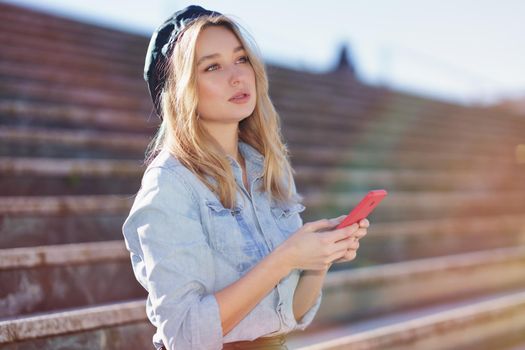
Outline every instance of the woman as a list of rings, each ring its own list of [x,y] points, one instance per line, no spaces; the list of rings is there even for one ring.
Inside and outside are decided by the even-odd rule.
[[[147,315],[157,331],[152,340],[157,349],[286,349],[285,335],[294,330],[304,330],[311,322],[321,302],[321,289],[326,272],[333,262],[349,261],[355,258],[359,238],[365,235],[369,224],[366,219],[345,229],[335,230],[335,226],[345,217],[303,224],[300,214],[305,208],[300,202],[301,196],[297,193],[286,147],[281,140],[279,119],[268,96],[268,82],[264,66],[248,37],[232,19],[198,6],[189,6],[170,17],[153,35],[146,59],[145,79],[162,123],[150,147],[146,170],[138,193],[122,229],[136,278],[148,292]]]

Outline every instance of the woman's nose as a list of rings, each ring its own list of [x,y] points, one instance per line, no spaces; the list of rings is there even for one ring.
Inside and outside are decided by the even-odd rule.
[[[241,68],[239,67],[234,67],[231,69],[230,78],[230,84],[234,86],[238,84],[243,78],[244,73],[243,73]]]

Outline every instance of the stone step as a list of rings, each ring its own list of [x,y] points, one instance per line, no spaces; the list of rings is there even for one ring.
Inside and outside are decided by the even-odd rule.
[[[304,343],[320,342],[321,336],[313,331],[323,325],[344,324],[370,319],[377,325],[384,321],[379,318],[385,315],[397,318],[396,325],[400,325],[398,312],[411,313],[413,318],[415,313],[429,315],[428,308],[434,307],[433,315],[438,308],[443,312],[454,312],[449,303],[458,302],[469,303],[476,310],[483,310],[482,304],[471,302],[475,298],[502,300],[491,296],[498,293],[507,293],[505,301],[511,300],[518,295],[520,301],[511,303],[516,312],[525,306],[525,296],[515,291],[525,289],[522,273],[525,263],[525,246],[474,253],[357,269],[346,271],[328,272],[323,289],[323,301],[310,331],[299,334]],[[133,322],[147,324],[143,300],[132,301],[66,310],[57,310],[36,316],[32,315],[14,318],[6,318],[0,322],[0,344],[8,344],[15,341],[31,343],[33,338],[47,338],[46,342],[64,339],[73,342],[82,335],[73,333],[87,332],[96,328],[103,329],[111,328],[121,333],[114,328]],[[150,339],[151,329],[145,330],[141,327],[136,327],[137,334]],[[500,312],[505,308],[500,305],[491,309],[495,312]],[[331,339],[336,338],[332,333]]]
[[[450,218],[462,218],[472,216],[481,216],[505,214],[520,214],[525,210],[525,197],[524,193],[511,190],[507,191],[487,192],[483,191],[441,192],[421,191],[417,192],[397,191],[390,191],[388,195],[368,218],[374,222]],[[305,220],[309,221],[313,217],[334,217],[348,213],[351,208],[355,207],[368,191],[361,191],[357,192],[341,193],[320,192],[316,194],[310,193],[304,202],[307,209],[303,212]]]
[[[361,242],[359,250],[359,258],[354,262],[336,264],[331,267],[333,271],[356,267],[399,262],[471,252],[491,249],[525,245],[525,218],[522,213],[512,215],[474,216],[459,218],[449,218],[422,220],[416,220],[381,222],[372,222],[367,235]]]
[[[3,98],[27,101],[61,103],[64,101],[74,104],[91,107],[101,107],[122,110],[133,110],[142,112],[145,115],[151,111],[152,107],[151,101],[147,99],[147,95],[139,99],[131,97],[124,91],[114,92],[110,94],[106,91],[98,89],[87,89],[65,85],[51,84],[44,82],[20,80],[11,80],[1,79],[0,84]]]
[[[123,194],[137,191],[145,167],[142,161],[136,160],[106,159],[70,159],[19,157],[0,157],[0,193],[6,196],[23,195]],[[334,192],[345,192],[358,191],[369,188],[383,187],[398,191],[458,191],[521,190],[525,194],[525,183],[519,180],[522,169],[501,168],[496,174],[490,169],[451,170],[389,169],[340,169],[333,167],[315,167],[297,165],[295,169],[297,186],[306,194],[318,192],[321,187],[323,191]]]
[[[422,192],[390,191],[388,195],[369,217],[375,222],[448,218],[463,218],[471,216],[481,216],[507,214],[512,215],[522,213],[525,207],[525,195],[511,191],[483,192],[456,192],[448,193],[426,191]],[[21,220],[31,217],[89,215],[98,214],[105,215],[126,214],[131,206],[134,195],[78,195],[74,196],[0,196],[0,216],[9,221],[14,221],[17,217]],[[302,214],[305,221],[316,220],[323,217],[332,217],[345,214],[361,200],[367,191],[332,194],[328,193],[311,194],[304,199],[304,204],[307,208]]]
[[[501,157],[515,157],[516,148],[519,144],[510,140],[493,143],[487,140],[472,142],[458,138],[454,141],[449,139],[432,138],[419,136],[403,137],[398,134],[382,134],[379,140],[374,142],[362,135],[355,134],[342,131],[328,130],[320,130],[308,131],[307,126],[300,128],[285,128],[284,133],[285,139],[292,141],[295,147],[305,147],[309,146],[322,147],[334,146],[350,148],[359,147],[370,150],[389,149],[391,153],[396,151],[425,150],[465,154],[474,154],[479,153]],[[145,132],[151,129],[151,135],[155,131],[153,125],[148,127],[146,118],[142,119],[130,119],[124,113],[118,114],[111,114],[103,112],[96,114],[90,114],[86,111],[78,110],[74,112],[65,108],[55,108],[33,114],[33,107],[25,104],[5,103],[0,105],[0,121],[8,125],[26,125],[37,120],[37,126],[47,125],[55,123],[59,126],[70,125],[89,125],[87,130],[100,127],[106,128]],[[14,108],[16,116],[10,116],[2,113],[2,109],[10,115]]]
[[[44,313],[40,315],[21,317],[11,320],[0,321],[0,350],[29,349],[55,349],[63,344],[69,348],[78,345],[86,349],[100,349],[104,348],[119,349],[147,349],[153,346],[151,339],[156,329],[146,320],[145,303],[143,299],[129,301],[117,302],[109,304],[54,312]]]
[[[2,249],[0,255],[0,279],[2,286],[0,290],[0,302],[3,306],[0,310],[0,318],[12,317],[34,313],[119,301],[146,296],[146,292],[135,279],[127,251],[123,240],[96,242],[48,246]]]
[[[372,147],[376,144],[385,145],[386,141],[390,142],[399,143],[401,134],[403,140],[419,140],[424,143],[442,139],[448,144],[450,140],[460,140],[460,145],[468,143],[488,145],[484,148],[500,147],[500,144],[509,144],[514,145],[523,141],[518,125],[507,128],[498,133],[493,128],[489,130],[480,130],[471,126],[467,128],[454,127],[450,128],[449,123],[442,122],[436,125],[429,125],[418,123],[416,128],[411,120],[405,123],[396,115],[396,123],[392,124],[392,118],[387,121],[376,120],[372,117],[374,112],[368,112],[368,115],[350,118],[336,111],[319,118],[318,114],[306,109],[304,113],[282,105],[277,105],[278,109],[282,110],[284,130],[291,133],[297,132],[310,136],[311,132],[304,132],[305,125],[308,125],[307,131],[319,126],[317,133],[332,135],[338,137],[343,143],[350,144],[363,143],[367,146]],[[0,115],[4,123],[22,122],[19,118],[36,118],[45,114],[45,120],[55,123],[60,120],[69,121],[68,115],[74,113],[74,120],[92,129],[92,117],[77,106],[58,106],[54,103],[38,104],[34,106],[35,102],[25,101],[11,101],[4,99],[0,104]],[[106,127],[112,123],[113,115],[116,119],[115,125],[128,130],[130,126],[123,125],[118,116],[123,115],[136,118],[133,122],[132,130],[145,131],[147,125],[145,113],[127,112],[117,113],[117,110],[106,109],[105,111],[97,108],[97,114],[104,113],[103,123]],[[381,142],[374,137],[374,142],[369,141],[372,133],[381,133]],[[84,124],[77,115],[87,115]],[[483,135],[484,143],[480,143],[480,135]],[[347,109],[354,104],[347,102]],[[10,115],[17,118],[9,121]],[[61,90],[70,90],[62,86]],[[478,122],[477,126],[486,124]],[[55,117],[51,114],[60,114]],[[452,143],[451,147],[457,147]],[[438,120],[443,118],[434,118]]]
[[[504,213],[499,215],[433,219],[425,220],[387,221],[378,222],[374,220],[365,244],[360,248],[360,263],[365,264],[393,262],[468,251],[486,249],[525,243],[525,234],[521,212],[513,215]],[[124,210],[119,214],[91,213],[62,216],[57,215],[29,214],[17,216],[3,214],[5,219],[0,229],[0,248],[3,248],[111,240],[122,238],[120,231],[126,214]],[[304,222],[316,220],[322,217],[311,215],[310,219],[304,215]],[[384,250],[385,245],[391,246],[389,250]],[[338,264],[335,268],[344,266],[344,264]]]
[[[477,298],[470,303],[448,304],[449,309],[426,308],[415,312],[405,312],[346,325],[334,325],[322,331],[312,332],[311,327],[306,332],[294,332],[288,335],[288,349],[337,349],[341,348],[366,349],[419,349],[466,349],[465,340],[470,341],[477,340],[482,341],[469,348],[493,350],[522,350],[519,346],[525,344],[523,325],[519,312],[524,308],[524,292],[510,293],[489,298]],[[71,347],[81,343],[91,349],[97,349],[103,344],[109,345],[113,349],[150,348],[154,328],[146,320],[144,314],[144,301],[138,300],[94,307],[21,318],[13,321],[0,322],[0,334],[4,335],[0,340],[0,350],[10,350],[23,348],[56,349],[57,344],[67,344]],[[448,339],[454,335],[454,340],[445,344],[441,339],[444,331]],[[439,340],[439,346],[431,347],[426,340],[433,342]],[[458,340],[458,330],[463,337],[461,345]],[[470,336],[464,337],[467,331]]]
[[[284,138],[299,147],[312,146],[312,142],[317,146],[329,146],[362,147],[368,149],[381,149],[388,148],[394,151],[416,149],[471,154],[480,153],[514,158],[520,140],[508,138],[504,140],[498,140],[489,138],[475,139],[457,137],[452,139],[446,138],[416,135],[408,136],[397,133],[381,134],[380,138],[371,138],[358,131],[349,132],[342,130],[312,129],[303,124],[301,127],[288,127],[283,130]],[[8,125],[26,125],[30,123],[39,126],[55,125],[59,126],[70,125],[89,125],[86,129],[102,128],[123,131],[138,131],[154,133],[156,125],[148,125],[148,119],[131,118],[125,113],[114,114],[106,110],[94,114],[78,109],[74,112],[65,106],[54,108],[43,109],[27,103],[17,103],[5,100],[0,102],[0,121]],[[153,123],[157,123],[157,119],[152,119]]]
[[[475,142],[458,138],[451,139],[436,137],[426,137],[414,135],[415,136],[406,137],[400,134],[368,134],[368,137],[357,134],[353,134],[343,131],[316,129],[309,130],[296,128],[285,128],[283,132],[284,139],[298,146],[314,145],[323,146],[333,145],[344,146],[348,148],[356,147],[360,147],[371,150],[389,150],[394,153],[406,150],[411,150],[430,151],[439,150],[442,152],[455,152],[466,155],[473,154],[484,154],[501,156],[506,157],[514,157],[516,149],[519,143],[513,142],[509,142],[503,139],[499,142],[493,141],[481,142],[482,138]]]
[[[91,55],[79,55],[76,50],[69,50],[63,51],[49,50],[49,47],[45,45],[24,45],[14,40],[7,34],[0,34],[0,42],[5,45],[9,45],[9,49],[0,51],[0,60],[4,62],[19,62],[19,64],[48,67],[52,67],[70,72],[74,72],[84,74],[87,72],[96,76],[103,76],[110,77],[117,80],[126,79],[138,80],[141,78],[137,74],[139,67],[144,63],[130,64],[121,61],[118,65],[108,65],[107,63],[109,58],[101,59]],[[145,55],[146,49],[144,49],[144,53],[139,56]]]
[[[38,196],[18,197],[0,196],[0,234],[2,247],[49,244],[90,240],[95,241],[115,239],[121,238],[120,230],[133,202],[133,195],[84,195],[80,196]],[[498,192],[494,194],[457,193],[443,194],[425,192],[421,193],[389,192],[389,195],[374,212],[368,217],[373,226],[383,223],[393,229],[398,221],[429,220],[451,220],[460,227],[472,217],[486,217],[495,218],[508,215],[523,215],[523,197],[507,192]],[[330,206],[326,204],[328,208],[309,206],[317,198],[304,197],[307,208],[302,214],[303,221],[307,222],[345,214],[360,201],[364,193],[349,193],[334,197],[345,203],[339,204],[330,202]],[[387,256],[395,256],[400,249],[397,242],[396,248]],[[437,248],[430,246],[430,251]],[[519,229],[516,234],[523,232]],[[484,244],[481,242],[473,245]]]
[[[0,154],[16,156],[50,157],[101,158],[124,158],[139,159],[144,157],[144,153],[151,136],[140,134],[109,131],[80,130],[59,128],[14,126],[0,126]],[[298,146],[294,144],[289,146],[294,166],[327,167],[339,167],[343,172],[351,168],[359,169],[363,168],[416,169],[429,169],[443,168],[454,170],[472,171],[476,169],[481,171],[483,167],[487,169],[514,167],[517,159],[499,157],[485,154],[472,154],[467,157],[457,152],[453,153],[435,150],[431,153],[414,150],[397,153],[386,152],[378,150],[368,150],[360,146],[349,148],[335,145],[317,146],[308,145]],[[89,115],[82,113],[75,120],[87,120]],[[131,125],[130,121],[123,117],[121,123]],[[101,114],[99,120],[103,123],[105,115]],[[141,127],[137,124],[137,129]]]
[[[462,142],[467,142],[475,144],[480,143],[480,136],[490,142],[521,143],[525,141],[523,137],[523,128],[517,125],[498,130],[488,128],[480,120],[476,126],[465,127],[458,125],[461,120],[457,119],[448,123],[444,118],[432,118],[431,111],[428,111],[425,119],[418,120],[411,120],[393,113],[387,118],[383,118],[375,111],[367,111],[360,115],[355,115],[348,112],[343,113],[334,111],[327,113],[322,113],[323,118],[319,118],[320,113],[314,110],[301,107],[294,109],[281,104],[276,104],[282,119],[284,129],[302,129],[306,124],[311,129],[321,129],[327,132],[336,131],[350,133],[352,138],[356,138],[360,141],[369,142],[377,141],[377,139],[371,140],[371,135],[401,135],[405,138],[417,138],[428,137],[434,139],[454,139],[461,138]],[[412,113],[412,119],[416,119],[417,115]],[[434,121],[433,123],[423,121]],[[349,102],[349,107],[353,104]]]
[[[525,193],[525,184],[518,175],[525,174],[525,169],[500,169],[498,173],[486,168],[482,168],[466,170],[420,169],[345,169],[333,167],[294,166],[296,173],[295,178],[298,188],[304,189],[303,194],[308,193],[312,190],[317,190],[321,188],[325,191],[337,192],[342,191],[357,191],[369,188],[378,188],[383,187],[403,191],[429,190],[434,191],[470,191],[516,189]]]
[[[369,218],[372,224],[365,244],[361,245],[358,265],[365,265],[392,262],[478,250],[525,243],[525,232],[522,212],[508,214],[504,211],[498,214],[483,216],[472,215],[453,218],[444,217],[436,219],[399,221],[395,218],[390,221]],[[121,227],[127,215],[128,210],[123,199],[114,206],[122,205],[121,210],[107,205],[109,201],[117,201],[115,197],[103,196],[99,199],[79,197],[76,204],[75,197],[68,198],[75,213],[60,215],[60,207],[66,208],[66,204],[60,205],[60,197],[50,197],[46,198],[32,197],[24,198],[28,204],[24,206],[24,202],[12,197],[0,197],[0,203],[4,203],[5,210],[0,214],[4,221],[0,229],[0,248],[5,248],[85,242],[93,242],[122,239]],[[304,222],[312,221],[331,216],[321,216],[311,213],[303,216]],[[15,211],[18,205],[20,211],[26,209],[25,213],[7,213],[8,210]],[[58,208],[54,213],[45,204],[50,203]],[[103,202],[101,213],[96,210],[98,202]],[[333,268],[346,268],[345,264],[338,264]],[[128,198],[130,206],[133,198]],[[112,209],[113,213],[107,213],[108,209]],[[81,203],[90,200],[91,204]],[[385,250],[386,245],[391,249]],[[33,207],[33,211],[27,209]]]
[[[134,160],[109,160],[75,159],[31,158],[22,158],[0,157],[0,193],[10,196],[15,195],[29,195],[33,196],[46,195],[119,194],[125,194],[139,190],[141,175],[144,170],[140,161]]]
[[[127,209],[123,209],[116,213],[91,212],[61,215],[59,210],[54,214],[45,214],[37,212],[33,214],[29,213],[17,216],[13,215],[0,214],[0,248],[8,248],[85,242],[96,242],[122,239],[121,227],[127,216]],[[0,202],[4,200],[0,198]]]
[[[148,136],[142,134],[106,131],[78,130],[55,128],[0,126],[0,156],[23,157],[58,158],[93,159],[121,159],[138,160],[144,157],[144,153],[149,141]]]
[[[141,162],[137,160],[103,159],[73,159],[39,158],[5,157],[0,157],[0,172],[1,176],[21,176],[25,174],[37,176],[74,176],[99,177],[111,179],[113,176],[122,177],[134,177],[140,175],[143,171]]]
[[[94,214],[122,214],[128,212],[133,202],[132,194],[128,196],[118,195],[86,195],[82,196],[28,196],[24,197],[20,196],[0,196],[0,216],[21,216],[46,215],[63,216],[79,214],[85,215]]]
[[[73,129],[27,126],[0,126],[0,134],[2,141],[0,150],[4,155],[45,157],[49,156],[62,158],[72,154],[77,158],[110,158],[111,153],[119,151],[114,158],[127,158],[138,159],[142,158],[148,142],[152,136],[141,134],[85,129]],[[335,145],[317,146],[307,145],[298,147],[295,143],[290,145],[292,162],[296,165],[334,166],[344,169],[355,167],[359,169],[363,167],[370,168],[378,167],[411,169],[442,168],[463,170],[484,167],[492,169],[496,167],[507,167],[517,163],[515,159],[496,158],[485,154],[473,154],[466,157],[458,152],[452,153],[435,150],[430,154],[416,150],[408,150],[401,153],[394,153],[375,150],[367,150],[360,146],[349,148]],[[89,111],[79,112],[79,114],[72,115],[71,122],[97,124],[107,126],[108,114]],[[134,123],[122,114],[114,128],[136,125],[133,129],[144,130],[145,122]],[[37,110],[41,112],[46,108],[26,109],[21,103],[18,107],[12,106],[27,115],[35,116]],[[53,114],[53,110],[40,114],[43,120],[51,119],[54,115],[58,119],[62,118],[65,114]],[[35,124],[34,120],[29,119],[28,123]],[[135,152],[133,157],[130,152]]]
[[[290,349],[311,350],[321,350],[352,349],[375,350],[389,349],[396,350],[454,350],[458,349],[471,350],[477,349],[496,350],[521,350],[525,344],[525,290],[518,290],[512,293],[500,293],[489,297],[473,298],[467,302],[457,303],[448,303],[437,308],[433,307],[419,309],[412,312],[407,311],[363,321],[344,324],[334,324],[316,332],[310,329],[305,332],[297,332],[289,334],[287,344]]]
[[[523,272],[525,265],[525,245],[460,254],[334,271],[330,275],[325,284],[326,308],[319,312],[318,318],[332,320],[339,317],[355,318],[407,308],[445,300],[498,291],[516,287],[525,287]],[[1,301],[5,306],[0,317],[5,317],[117,300],[141,296],[144,292],[134,278],[127,251],[122,240],[110,241],[2,249],[0,256]],[[447,290],[439,290],[438,285],[447,285]],[[417,290],[417,298],[407,290]],[[99,282],[111,279],[110,285]]]
[[[323,302],[316,316],[316,322],[322,324],[335,321],[343,322],[399,311],[453,301],[466,300],[470,298],[517,289],[525,289],[525,281],[523,272],[525,267],[525,245],[497,248],[488,250],[414,260],[389,264],[355,268],[350,270],[340,270],[331,272],[327,275],[323,289]]]
[[[92,107],[80,107],[70,104],[57,104],[41,103],[33,101],[19,101],[1,98],[0,101],[0,122],[4,125],[16,126],[47,127],[69,127],[80,128],[84,131],[95,130],[110,130],[122,132],[127,131],[141,133],[144,135],[147,133],[153,134],[158,126],[159,122],[156,117],[147,121],[147,113],[141,119],[136,111],[131,112]]]
[[[33,63],[25,63],[20,60],[14,61],[3,58],[0,62],[0,77],[10,80],[17,80],[45,82],[49,84],[81,86],[84,89],[101,89],[112,93],[120,91],[126,91],[132,96],[144,96],[145,88],[141,82],[140,76],[132,77],[123,76],[113,73],[108,80],[108,75],[100,74],[93,74],[88,71],[80,69],[75,70],[74,67],[62,67],[61,71],[58,67],[40,62],[36,65]]]
[[[0,55],[1,61],[6,64],[2,70],[6,77],[19,78],[26,76],[31,80],[39,77],[37,73],[34,77],[28,74],[32,72],[40,72],[44,68],[51,70],[62,70],[55,76],[50,76],[50,82],[55,81],[63,72],[76,73],[80,75],[91,74],[98,76],[106,75],[106,80],[113,80],[113,78],[125,79],[131,79],[137,82],[141,81],[141,75],[136,73],[141,71],[148,43],[143,47],[129,47],[138,52],[132,53],[128,48],[120,54],[118,44],[112,42],[112,49],[98,49],[90,48],[90,45],[75,45],[63,40],[43,40],[36,35],[29,36],[9,27],[17,24],[7,24],[0,21],[0,42],[5,48]],[[21,68],[25,68],[29,71],[24,73]],[[12,71],[5,69],[12,66]],[[129,90],[130,86],[122,88]],[[97,43],[102,41],[94,39]]]
[[[342,169],[379,168],[439,169],[462,170],[479,169],[485,167],[511,167],[517,164],[517,157],[512,158],[508,153],[506,157],[497,157],[485,154],[471,154],[467,156],[459,152],[452,153],[437,149],[430,152],[417,149],[410,149],[399,152],[366,149],[361,146],[351,148],[333,145],[298,145],[294,143],[289,145],[292,160],[293,164],[310,164],[314,166],[332,166]]]

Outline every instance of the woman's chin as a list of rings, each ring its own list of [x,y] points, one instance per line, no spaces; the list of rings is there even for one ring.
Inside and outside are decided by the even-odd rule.
[[[237,109],[231,112],[237,117],[236,119],[242,120],[252,115],[254,111],[255,107],[251,108]]]

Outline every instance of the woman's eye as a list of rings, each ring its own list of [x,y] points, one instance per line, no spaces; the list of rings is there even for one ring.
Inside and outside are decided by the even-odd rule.
[[[247,56],[243,56],[238,59],[240,60],[244,60],[244,62],[248,62],[249,60],[249,58]]]
[[[219,66],[217,65],[219,64],[213,64],[209,66],[204,70],[207,71],[213,71],[217,69],[211,69]],[[239,58],[240,61],[241,59],[243,63],[249,62],[249,58],[247,56],[243,56]]]
[[[214,64],[209,66],[204,70],[208,71],[212,71],[216,69],[209,69],[217,66],[219,65],[216,64]]]

